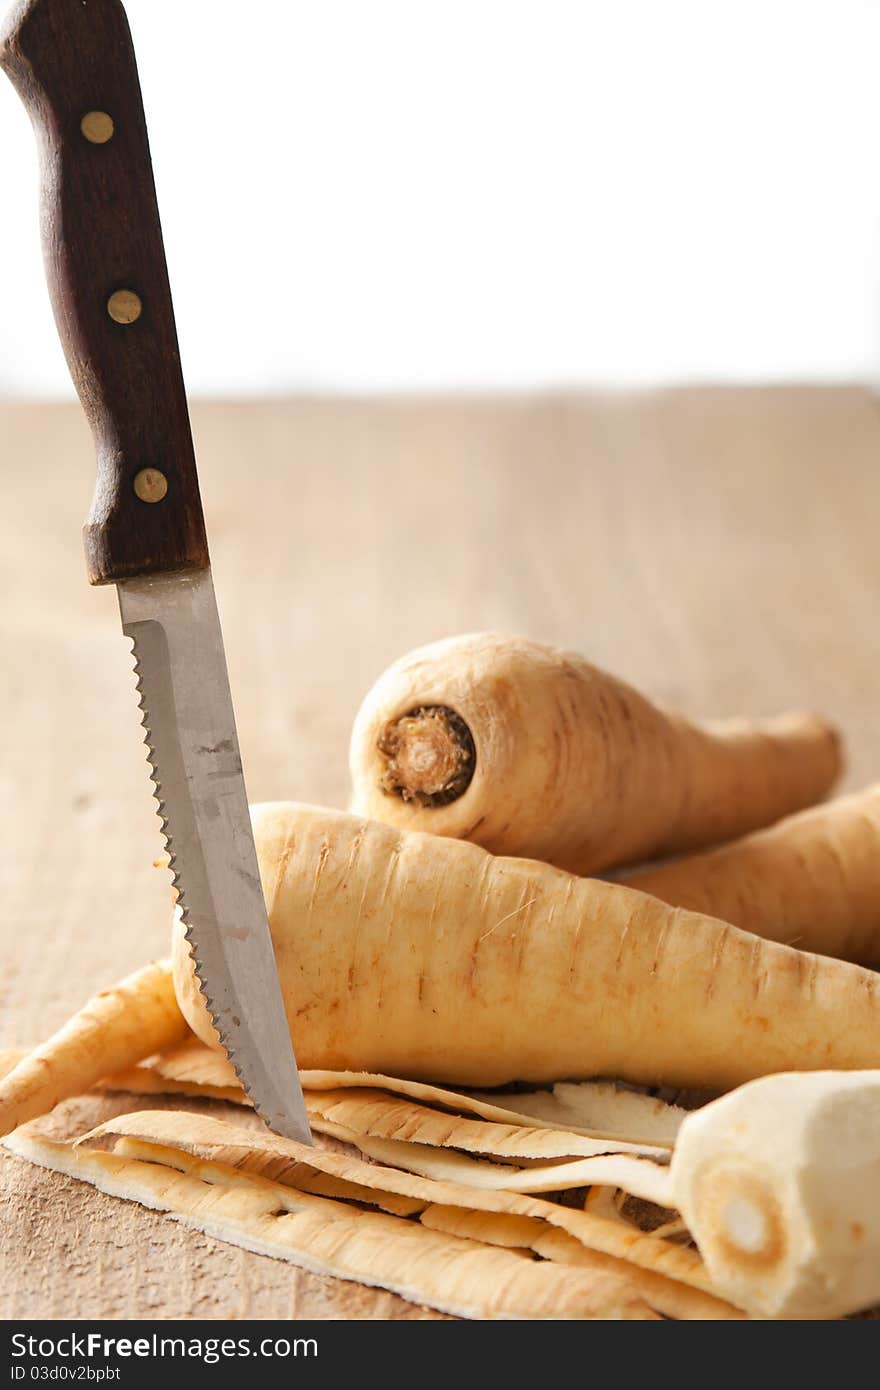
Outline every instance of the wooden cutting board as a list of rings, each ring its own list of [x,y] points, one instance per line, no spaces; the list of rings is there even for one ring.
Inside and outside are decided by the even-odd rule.
[[[345,805],[347,736],[360,697],[387,663],[411,647],[461,630],[506,629],[576,648],[687,714],[724,715],[813,706],[840,722],[850,749],[849,787],[880,777],[880,557],[880,414],[867,391],[843,387],[392,401],[301,400],[199,405],[193,411],[200,471],[247,779],[252,800],[289,797]],[[166,948],[169,908],[168,876],[151,865],[161,848],[139,736],[129,653],[119,631],[114,591],[87,588],[78,533],[93,475],[90,439],[77,407],[0,403],[4,503],[0,520],[3,604],[0,673],[0,1047],[40,1040],[92,992]],[[433,1316],[395,1297],[317,1276],[227,1246],[4,1154],[0,1162],[4,1258],[0,1272],[0,1318],[57,1317],[376,1318]],[[59,1118],[70,1124],[138,1103],[90,1100]]]

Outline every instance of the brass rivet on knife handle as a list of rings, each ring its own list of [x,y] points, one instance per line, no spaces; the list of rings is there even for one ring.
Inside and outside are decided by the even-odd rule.
[[[147,468],[139,471],[134,479],[133,486],[136,496],[143,502],[152,504],[162,501],[167,494],[168,490],[167,478],[159,469]]]
[[[128,290],[118,290],[111,295],[107,302],[107,312],[114,322],[125,325],[135,322],[141,315],[143,307],[141,299],[135,292]]]
[[[120,0],[20,0],[0,28],[0,63],[18,90],[36,128],[43,167],[41,220],[48,282],[58,329],[72,376],[95,436],[97,484],[84,532],[88,574],[92,583],[117,582],[140,576],[208,568],[209,557],[138,76],[126,17]],[[144,506],[133,485],[135,477],[160,459],[170,492],[166,506]]]
[[[91,110],[84,115],[80,122],[80,129],[83,135],[90,143],[98,145],[106,144],[113,136],[115,127],[112,117],[107,112],[100,110]]]

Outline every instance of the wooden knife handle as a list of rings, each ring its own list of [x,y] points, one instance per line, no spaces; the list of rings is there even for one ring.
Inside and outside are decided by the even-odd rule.
[[[15,6],[0,34],[0,61],[28,109],[37,135],[42,170],[42,225],[46,271],[56,322],[72,377],[93,430],[97,459],[96,486],[84,533],[89,579],[94,585],[152,573],[207,567],[209,560],[191,433],[136,63],[126,16],[119,0],[24,0]]]

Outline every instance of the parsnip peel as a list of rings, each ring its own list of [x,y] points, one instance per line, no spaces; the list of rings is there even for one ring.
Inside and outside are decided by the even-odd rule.
[[[550,1092],[503,1093],[496,1096],[475,1094],[379,1074],[307,1069],[300,1074],[307,1102],[316,1114],[327,1101],[313,1102],[311,1093],[353,1093],[380,1092],[428,1104],[433,1110],[458,1115],[471,1115],[486,1122],[560,1131],[602,1143],[611,1139],[619,1141],[617,1152],[670,1149],[686,1112],[647,1095],[605,1083],[562,1084]],[[183,1042],[103,1082],[105,1087],[138,1093],[180,1093],[249,1104],[225,1055],[191,1035]],[[595,1152],[599,1150],[576,1146],[565,1150],[566,1154]]]
[[[248,1130],[216,1119],[171,1111],[145,1111],[114,1118],[83,1137],[82,1145],[145,1143],[223,1164],[231,1171],[257,1175],[297,1187],[313,1181],[316,1173],[335,1180],[402,1197],[424,1208],[432,1205],[538,1218],[552,1227],[564,1230],[587,1247],[661,1273],[709,1294],[713,1288],[697,1253],[646,1235],[621,1220],[612,1221],[538,1197],[507,1190],[467,1186],[455,1181],[430,1179],[393,1167],[367,1162],[349,1152],[338,1152],[303,1146],[263,1131]]]
[[[550,1160],[576,1157],[592,1157],[613,1152],[643,1154],[660,1160],[668,1155],[665,1150],[614,1139],[601,1140],[558,1129],[462,1118],[372,1089],[353,1091],[308,1091],[307,1098],[310,1120],[318,1127],[325,1123],[384,1139],[403,1140],[433,1147],[459,1149],[476,1154],[526,1160]]]
[[[643,1272],[621,1264],[620,1271],[569,1268],[550,1260],[531,1260],[501,1248],[431,1230],[426,1226],[291,1189],[275,1182],[177,1154],[180,1168],[134,1158],[49,1140],[27,1128],[6,1139],[10,1150],[36,1163],[87,1181],[112,1196],[128,1198],[218,1238],[267,1255],[288,1260],[316,1273],[352,1279],[462,1317],[489,1319],[509,1318],[652,1319],[662,1316],[642,1294]]]
[[[429,1178],[456,1182],[466,1186],[531,1193],[560,1191],[596,1183],[618,1186],[661,1205],[669,1204],[669,1169],[645,1157],[613,1153],[569,1161],[551,1162],[525,1167],[473,1158],[459,1152],[401,1140],[375,1138],[345,1127],[319,1119],[315,1124],[319,1131],[353,1145],[367,1156],[385,1164],[402,1168]]]
[[[517,1114],[520,1122],[542,1123],[573,1131],[624,1136],[633,1142],[671,1146],[688,1111],[650,1095],[606,1082],[584,1082],[580,1083],[557,1083],[552,1089],[521,1093],[498,1092],[478,1097]]]
[[[467,1092],[380,1074],[347,1071],[309,1070],[301,1073],[305,1090],[377,1089],[462,1114],[470,1114],[487,1121],[565,1129],[570,1132],[600,1139],[615,1138],[637,1145],[671,1148],[685,1112],[646,1095],[605,1083],[586,1083],[554,1088],[553,1092],[515,1092],[481,1093]],[[567,1099],[556,1107],[545,1104],[544,1097],[553,1102],[557,1091],[573,1094],[571,1104]]]
[[[430,1206],[420,1216],[422,1224],[434,1230],[506,1248],[529,1250],[544,1258],[569,1266],[593,1270],[597,1275],[619,1273],[621,1262],[614,1257],[588,1248],[567,1232],[549,1227],[537,1218],[470,1211],[462,1208]],[[724,1310],[718,1299],[647,1270],[640,1270],[639,1291],[650,1305],[665,1316],[681,1319],[712,1319],[742,1317],[741,1313],[731,1308]]]

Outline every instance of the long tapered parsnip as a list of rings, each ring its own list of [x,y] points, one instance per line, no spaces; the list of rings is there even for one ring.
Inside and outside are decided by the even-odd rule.
[[[476,634],[442,641],[413,652],[390,667],[367,695],[354,722],[350,752],[354,812],[405,828],[474,841],[496,853],[537,858],[583,874],[731,839],[820,800],[828,791],[842,769],[838,735],[828,724],[809,714],[789,714],[773,719],[695,724],[660,710],[629,686],[591,666],[580,657],[521,638]]]
[[[717,916],[757,935],[812,951],[875,966],[880,965],[880,784],[807,810],[729,844],[627,876],[624,881],[671,904]]]
[[[130,1067],[146,1056],[183,1039],[188,1028],[176,1001],[169,960],[153,963],[121,980],[116,986],[93,997],[60,1030],[22,1059],[0,1082],[0,1135],[6,1134],[27,1121],[48,1112],[61,1101],[86,1090],[106,1076]]]
[[[605,1075],[638,1082],[722,1088],[777,1070],[880,1066],[880,977],[853,965],[814,956],[761,940],[713,919],[675,909],[620,885],[584,880],[536,862],[495,858],[472,844],[401,831],[339,812],[284,802],[254,808],[254,825],[262,878],[287,1013],[301,1067],[364,1071],[473,1086]],[[174,945],[175,981],[181,1008],[194,1030],[207,1043],[216,1041],[179,928]]]

